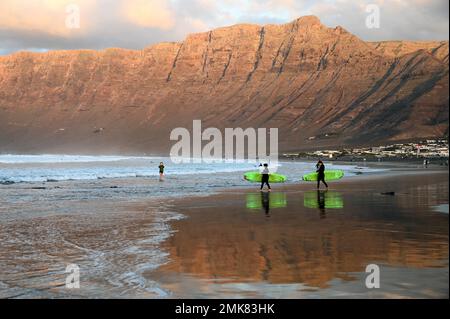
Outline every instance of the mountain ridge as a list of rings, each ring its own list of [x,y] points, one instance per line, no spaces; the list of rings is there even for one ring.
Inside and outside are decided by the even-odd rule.
[[[321,24],[317,17],[306,16],[284,25],[256,25],[242,24],[189,35],[183,42],[159,43],[140,50],[113,48],[100,51],[84,50],[37,53],[21,52],[0,58],[0,152],[141,153],[168,153],[170,146],[169,133],[175,127],[190,128],[194,119],[202,119],[205,127],[280,127],[280,150],[287,151],[346,145],[357,145],[444,136],[448,131],[448,41],[428,42],[399,41],[365,42],[341,27],[329,28]]]

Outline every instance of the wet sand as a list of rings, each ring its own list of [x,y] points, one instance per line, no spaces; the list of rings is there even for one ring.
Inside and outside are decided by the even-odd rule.
[[[427,298],[448,298],[448,172],[402,174],[395,177],[382,176],[367,178],[356,178],[332,184],[329,192],[317,192],[312,183],[295,186],[275,186],[271,194],[245,190],[231,191],[201,199],[194,198],[177,201],[172,209],[189,217],[172,223],[177,232],[162,245],[169,253],[169,262],[155,271],[146,273],[148,277],[158,281],[164,289],[171,291],[174,298]],[[377,264],[381,271],[381,288],[373,290],[365,288],[366,268],[370,264]]]
[[[364,177],[355,177],[331,184],[329,192],[316,192],[314,184],[288,185],[275,185],[272,194],[260,193],[257,188],[229,189],[215,195],[178,199],[146,196],[156,188],[168,187],[145,179],[102,180],[89,182],[74,181],[45,184],[44,189],[38,189],[35,184],[0,186],[0,298],[368,298],[448,298],[448,170],[431,170],[403,169]],[[381,290],[368,290],[365,286],[365,266],[374,263],[381,267]],[[66,265],[73,263],[80,265],[81,290],[69,290],[65,287]]]

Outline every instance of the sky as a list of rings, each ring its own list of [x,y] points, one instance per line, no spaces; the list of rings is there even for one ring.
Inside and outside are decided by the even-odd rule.
[[[328,27],[342,26],[366,41],[393,40],[449,40],[449,0],[276,0],[0,0],[0,56],[22,50],[41,52],[58,49],[102,49],[110,47],[119,47],[133,49],[141,49],[158,42],[182,41],[189,33],[202,32],[216,28],[241,23],[272,24],[286,23],[305,15],[316,15]],[[367,19],[372,22],[371,27],[366,24]]]

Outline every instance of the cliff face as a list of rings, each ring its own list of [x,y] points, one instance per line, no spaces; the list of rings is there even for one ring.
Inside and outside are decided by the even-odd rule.
[[[189,36],[183,43],[163,43],[138,51],[111,49],[103,51],[57,51],[41,54],[23,52],[0,58],[0,152],[15,152],[164,153],[170,149],[169,133],[175,127],[191,127],[193,119],[202,119],[204,127],[278,127],[280,131],[280,149],[284,151],[338,145],[351,145],[440,136],[448,133],[448,42],[428,42],[422,43],[398,42],[366,43],[340,27],[327,29],[316,17],[304,17],[285,25],[238,25]]]

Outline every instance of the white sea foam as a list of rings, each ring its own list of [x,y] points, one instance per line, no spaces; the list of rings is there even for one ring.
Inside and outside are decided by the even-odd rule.
[[[255,170],[258,163],[250,163],[246,161],[239,161],[235,162],[227,161],[220,163],[192,163],[172,164],[170,158],[152,157],[97,156],[51,155],[0,155],[0,184],[28,182],[48,182],[74,180],[87,180],[129,178],[147,178],[159,176],[159,163],[164,162],[166,166],[166,174],[170,177],[177,177],[189,175],[189,180],[207,185],[211,183],[215,185],[217,180],[227,181],[227,179],[235,181],[241,179],[235,178],[245,171]],[[287,175],[290,182],[299,181],[303,174],[314,170],[314,163],[296,162],[281,162],[277,165],[278,172]],[[343,169],[348,177],[363,173],[373,173],[381,170],[345,165],[335,165],[330,163],[326,168],[331,169]]]
[[[0,155],[0,163],[10,164],[39,163],[80,163],[103,162],[113,162],[126,160],[133,159],[151,159],[151,157],[135,157],[113,156],[94,156],[72,155],[45,155],[47,154],[39,155],[15,155],[8,154],[4,155]]]

